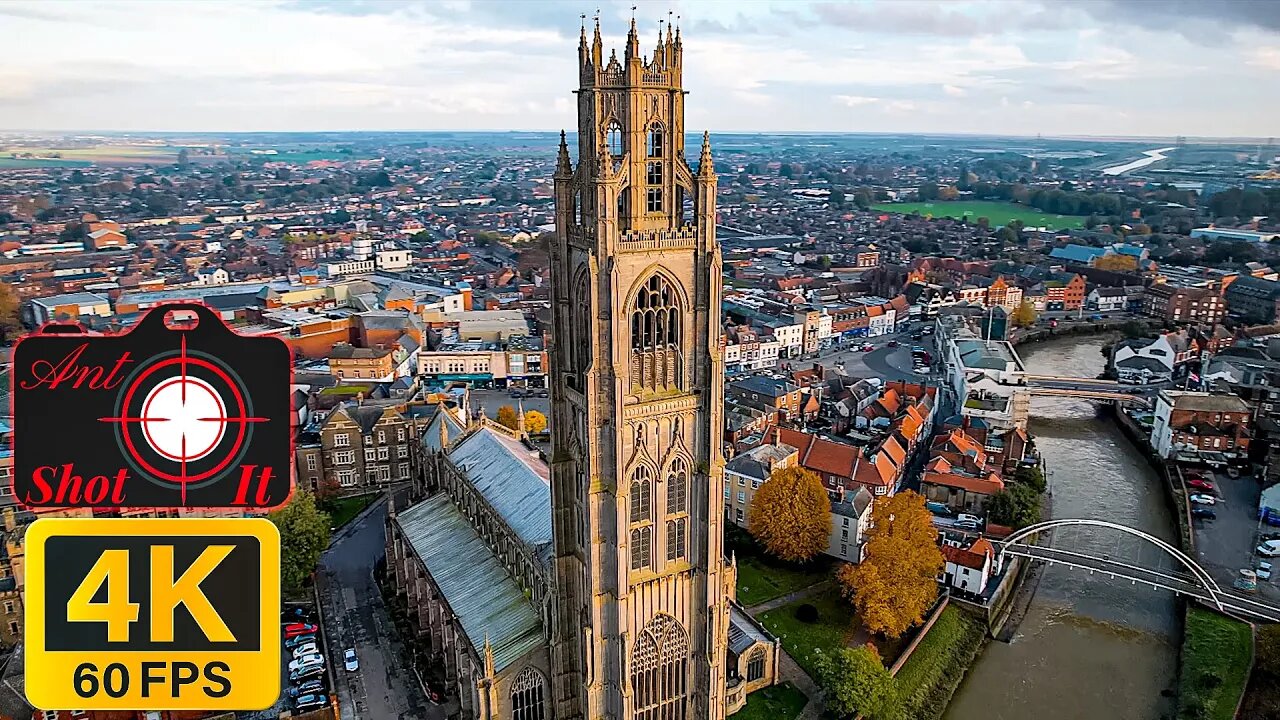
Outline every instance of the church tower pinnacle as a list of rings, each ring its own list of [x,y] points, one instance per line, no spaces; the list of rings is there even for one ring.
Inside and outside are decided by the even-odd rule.
[[[642,57],[634,17],[620,61],[615,51],[604,64],[598,20],[589,51],[582,29],[576,162],[562,137],[555,174],[556,238],[552,244],[551,471],[556,592],[551,632],[552,693],[556,718],[563,720],[724,720],[729,599],[724,587],[734,576],[723,555],[722,363],[720,354],[721,258],[715,235],[716,178],[707,134],[696,170],[686,161],[681,36],[675,21],[660,29],[653,57]]]

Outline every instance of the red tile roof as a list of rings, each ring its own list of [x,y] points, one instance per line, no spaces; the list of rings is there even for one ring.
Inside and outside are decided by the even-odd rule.
[[[968,492],[985,495],[992,495],[1004,489],[1004,484],[996,475],[991,474],[984,478],[978,477],[972,477],[949,473],[926,472],[922,479],[922,484],[927,484],[962,489]]]

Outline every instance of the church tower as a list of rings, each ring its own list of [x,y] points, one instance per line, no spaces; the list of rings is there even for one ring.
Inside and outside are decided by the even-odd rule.
[[[583,27],[579,50],[577,163],[562,133],[555,180],[557,234],[551,250],[553,300],[552,403],[553,422],[552,491],[556,588],[551,647],[555,717],[564,720],[724,720],[725,670],[733,569],[723,561],[722,359],[720,355],[721,257],[715,236],[715,177],[708,138],[704,133],[696,170],[686,161],[681,36],[668,25],[649,57],[644,55],[633,19],[621,59],[614,51],[605,59],[598,21],[591,41]]]

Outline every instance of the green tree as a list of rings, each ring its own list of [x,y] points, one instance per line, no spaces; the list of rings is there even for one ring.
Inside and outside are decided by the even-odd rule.
[[[988,217],[982,216],[976,219],[976,224],[985,230],[989,230],[990,226],[990,221]]]
[[[841,648],[830,656],[819,658],[817,662],[818,683],[826,690],[827,705],[838,717],[851,718],[861,715],[872,720],[892,720],[900,716],[900,701],[894,678],[884,666],[874,648],[865,645],[853,648]]]
[[[997,237],[1002,246],[1015,245],[1018,241],[1018,232],[1009,225],[1005,225],[998,230]]]
[[[1040,521],[1040,493],[1030,486],[1017,483],[1012,483],[1004,489],[991,496],[987,506],[988,516],[991,522],[1016,528],[1022,528]]]
[[[282,582],[286,590],[299,591],[314,571],[320,557],[330,540],[330,516],[318,508],[314,497],[308,492],[298,491],[284,508],[269,514],[268,518],[277,528],[281,537]]]
[[[1013,476],[1013,480],[1018,483],[1032,488],[1038,493],[1043,493],[1047,488],[1047,484],[1043,472],[1039,466],[1022,466],[1015,470]]]
[[[829,201],[832,207],[839,208],[844,207],[846,197],[844,192],[838,188],[833,188],[830,192]]]

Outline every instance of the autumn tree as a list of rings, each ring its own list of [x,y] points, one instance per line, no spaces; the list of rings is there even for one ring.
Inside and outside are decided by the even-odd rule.
[[[819,658],[817,662],[817,673],[819,682],[826,691],[827,706],[839,717],[850,718],[860,716],[873,720],[891,720],[899,716],[899,698],[894,678],[885,667],[874,647],[864,645],[853,648],[841,648],[831,655]]]
[[[1137,267],[1137,258],[1133,256],[1124,254],[1114,253],[1096,258],[1094,262],[1094,267],[1098,269],[1116,272],[1134,271]]]
[[[299,591],[314,571],[320,557],[330,540],[330,516],[319,509],[312,494],[299,490],[284,508],[269,514],[268,519],[278,528],[281,538],[281,558],[282,580],[285,590]]]
[[[1036,322],[1038,315],[1032,302],[1028,300],[1024,300],[1014,311],[1010,318],[1012,322],[1015,326],[1028,327],[1032,325]]]
[[[831,529],[830,500],[820,478],[813,471],[794,466],[775,470],[756,492],[749,507],[748,531],[770,553],[783,560],[794,562],[806,562],[827,548]]]
[[[943,556],[937,545],[937,534],[923,497],[913,491],[904,491],[888,498],[877,498],[872,509],[872,526],[867,535],[864,560],[858,565],[845,564],[838,570],[837,577],[845,597],[852,600],[864,624],[870,631],[889,637],[898,637],[914,624],[920,623],[937,596],[937,577],[943,566]]]
[[[517,411],[511,405],[504,405],[499,408],[496,418],[497,422],[513,430],[518,430],[519,424]]]
[[[0,333],[6,341],[11,340],[21,329],[19,314],[20,301],[12,286],[7,283],[0,283]]]
[[[526,431],[532,434],[540,433],[546,430],[547,426],[547,417],[542,413],[535,410],[530,410],[525,413],[525,425]]]

